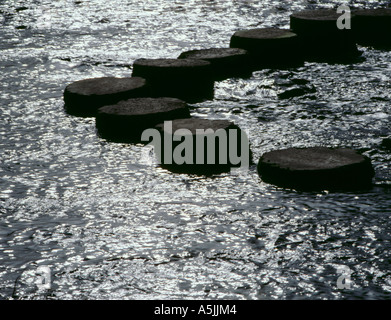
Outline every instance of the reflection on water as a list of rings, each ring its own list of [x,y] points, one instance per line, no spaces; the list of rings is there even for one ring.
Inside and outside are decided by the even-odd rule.
[[[110,143],[96,137],[94,118],[78,118],[66,115],[63,109],[62,92],[68,83],[84,78],[104,76],[130,76],[132,62],[138,58],[172,58],[189,49],[228,46],[230,36],[238,29],[275,26],[289,27],[289,13],[309,7],[306,1],[170,1],[37,1],[30,3],[7,0],[1,4],[0,83],[1,186],[0,191],[0,298],[5,299],[187,299],[292,299],[389,298],[391,290],[390,257],[390,153],[380,147],[383,136],[390,135],[391,53],[362,47],[365,60],[353,65],[309,63],[295,70],[256,70],[250,79],[229,79],[215,83],[215,100],[192,105],[191,114],[205,118],[231,120],[248,132],[255,161],[265,152],[278,148],[321,145],[354,147],[371,158],[376,171],[374,189],[359,193],[301,193],[277,188],[260,181],[254,166],[243,175],[222,174],[211,178],[174,174],[142,161],[142,146]],[[51,269],[51,290],[38,290],[36,271],[40,265]],[[347,266],[352,272],[350,289],[338,289],[339,266]],[[302,95],[282,100],[280,94],[298,86],[312,88]],[[331,8],[337,1],[321,2]]]

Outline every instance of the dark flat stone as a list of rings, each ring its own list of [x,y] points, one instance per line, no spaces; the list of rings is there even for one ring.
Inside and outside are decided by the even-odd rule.
[[[137,98],[121,101],[114,105],[105,106],[98,109],[96,120],[96,125],[99,136],[111,141],[122,142],[140,142],[142,133],[145,129],[152,128],[159,123],[168,120],[190,117],[189,109],[185,102],[175,98],[161,97],[163,98]]]
[[[264,154],[260,159],[258,163],[258,171],[262,179],[267,182],[284,187],[308,190],[335,189],[353,189],[370,186],[374,172],[369,159],[354,150],[343,148],[336,149],[321,147],[314,147],[312,148],[292,148],[281,150],[272,151]]]
[[[314,10],[305,10],[293,13],[291,16],[302,20],[317,21],[322,21],[327,22],[329,21],[336,22],[341,15],[334,9],[318,9]]]
[[[318,9],[316,10],[306,10],[292,13],[290,17],[290,28],[295,32],[300,35],[305,34],[326,34],[333,33],[343,31],[348,31],[338,29],[337,25],[337,21],[342,14],[337,13],[337,10],[333,9]]]
[[[163,96],[175,97],[190,102],[197,102],[213,98],[214,82],[211,66],[210,62],[196,59],[139,59],[134,62],[132,75],[145,78],[150,86],[152,95],[156,97]]]
[[[387,46],[387,49],[390,49],[391,43],[390,31],[391,29],[391,9],[383,8],[376,9],[365,9],[355,10],[352,24],[352,28],[357,42],[361,45],[378,46]]]
[[[175,79],[179,76],[190,79],[195,78],[203,79],[207,76],[210,76],[210,63],[207,61],[196,59],[146,59],[142,58],[136,60],[133,64],[133,76],[139,76],[148,79],[161,79],[162,77]]]
[[[298,50],[299,44],[297,35],[290,30],[275,28],[256,28],[258,29],[242,30],[235,32],[230,41],[230,48],[241,48],[247,50],[252,56],[256,66],[280,66],[301,64],[303,61]]]
[[[278,39],[295,38],[296,34],[292,32],[293,31],[287,29],[273,28],[255,28],[257,29],[242,30],[235,32],[235,36],[243,38],[259,40],[274,40]]]
[[[316,10],[306,10],[293,13],[290,17],[290,27],[294,32],[298,34],[305,59],[309,61],[345,63],[355,62],[361,56],[361,52],[357,48],[354,34],[351,29],[339,29],[337,26],[337,20],[343,15],[338,13],[336,9],[320,9]]]
[[[385,8],[379,8],[375,9],[362,9],[354,10],[353,13],[355,17],[360,18],[369,17],[367,18],[383,19],[383,18],[388,20],[391,19],[391,9]]]
[[[148,94],[148,89],[145,79],[138,77],[117,78],[115,77],[103,77],[99,78],[95,78],[80,80],[67,85],[64,91],[64,98],[66,111],[70,114],[84,116],[95,116],[98,108],[103,106],[113,104],[119,101],[131,98],[144,96]]]
[[[391,137],[387,138],[384,138],[382,142],[382,146],[387,149],[390,150],[391,150]]]
[[[247,76],[251,75],[251,69],[248,63],[248,54],[246,50],[238,48],[211,48],[207,49],[193,50],[183,52],[179,55],[178,59],[198,59],[207,61],[211,63],[212,70],[215,79],[223,79],[228,77],[241,76]]]
[[[232,122],[225,120],[212,120],[196,118],[191,118],[187,119],[177,119],[172,121],[172,131],[170,132],[164,130],[164,124],[162,123],[155,127],[162,133],[162,136],[167,133],[170,137],[174,137],[175,132],[180,129],[185,129],[190,130],[186,133],[191,136],[193,143],[193,156],[191,164],[187,163],[180,164],[176,163],[175,159],[171,162],[166,162],[164,157],[165,147],[163,143],[161,153],[157,155],[162,167],[174,172],[181,173],[190,173],[202,175],[210,175],[230,171],[232,167],[237,167],[241,165],[241,163],[237,164],[230,163],[229,151],[235,151],[230,149],[229,130],[233,129],[237,135],[237,148],[239,156],[241,148],[240,136],[241,130]],[[227,144],[220,145],[220,139],[210,134],[206,135],[196,131],[199,130],[207,130],[212,129],[214,133],[218,130],[224,130],[227,138]],[[203,164],[197,157],[196,146],[197,136],[204,138],[204,151]],[[208,145],[210,148],[210,144],[208,143],[207,136],[215,138],[214,152],[215,156],[215,163],[210,163],[208,160]],[[226,156],[226,161],[222,158],[222,162],[219,155],[220,150],[222,150]],[[183,141],[173,141],[173,148],[171,152]],[[251,158],[251,150],[248,148],[250,160]]]
[[[243,58],[247,54],[246,50],[238,48],[208,48],[210,49],[189,50],[191,51],[182,52],[178,58],[179,59],[199,59],[203,60],[208,61],[213,64],[213,63],[217,63],[221,60],[229,59],[233,57],[238,57]]]
[[[391,9],[389,8],[377,8],[375,9],[362,9],[354,10],[353,12],[355,17],[370,17],[378,19],[384,18],[388,20],[389,19],[391,18]]]

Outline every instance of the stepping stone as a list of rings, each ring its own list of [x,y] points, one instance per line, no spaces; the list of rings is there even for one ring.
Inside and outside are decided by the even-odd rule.
[[[163,98],[137,98],[121,101],[114,105],[106,106],[99,108],[96,118],[96,127],[99,136],[107,140],[117,142],[140,142],[142,132],[148,128],[152,128],[156,125],[167,120],[190,117],[189,109],[185,102],[175,98],[161,97]]]
[[[151,87],[151,92],[153,96],[174,97],[190,102],[199,102],[213,98],[214,82],[210,62],[202,60],[192,59],[139,59],[134,62],[132,75],[145,78]]]
[[[213,75],[216,80],[220,80],[231,77],[246,77],[251,76],[252,72],[250,71],[252,70],[248,62],[248,55],[246,50],[238,48],[212,48],[208,49],[194,50],[183,52],[179,55],[178,59],[198,59],[207,61],[211,63]]]
[[[138,77],[117,78],[115,77],[103,77],[99,78],[95,78],[80,80],[67,85],[64,91],[65,108],[68,113],[73,115],[90,117],[95,116],[98,108],[103,106],[117,103],[118,101],[136,97],[144,96],[148,94],[148,90],[145,79]]]
[[[390,150],[391,150],[391,137],[387,137],[389,138],[384,138],[382,142],[382,146],[387,149]]]
[[[290,28],[300,36],[301,44],[306,59],[311,61],[328,62],[326,61],[335,62],[347,62],[360,56],[361,52],[357,48],[354,35],[351,29],[339,29],[337,25],[337,21],[343,15],[332,9],[321,9],[317,10],[307,10],[293,13],[290,17]]]
[[[230,48],[241,48],[247,50],[252,57],[256,67],[266,66],[265,67],[273,66],[280,67],[301,65],[303,61],[298,49],[299,45],[299,40],[297,35],[290,30],[275,28],[257,28],[259,29],[242,30],[235,32],[230,41]]]
[[[390,29],[391,31],[391,9],[380,8],[378,9],[363,9],[354,11],[354,15],[352,25],[352,29],[355,35],[357,43],[361,45],[378,46],[390,46],[391,44]]]
[[[337,26],[337,20],[343,15],[339,13],[334,9],[317,9],[315,10],[306,10],[292,13],[290,17],[290,25],[291,29],[295,32],[300,35],[326,35],[330,33],[338,33],[341,31],[345,31],[349,32],[348,29],[339,30]]]
[[[191,118],[187,119],[176,119],[169,123],[162,123],[156,126],[161,134],[161,146],[160,151],[155,148],[157,158],[162,167],[174,172],[181,173],[190,173],[202,175],[208,175],[225,172],[229,172],[234,167],[246,167],[251,161],[251,151],[249,147],[247,136],[232,122],[225,120],[212,120],[196,118]],[[243,133],[244,140],[240,139]],[[169,141],[173,141],[171,146]]]
[[[258,163],[258,172],[263,181],[274,184],[278,186],[303,190],[319,190],[356,189],[370,186],[374,172],[370,160],[366,157],[353,150],[345,148],[334,149],[323,147],[314,147],[310,148],[292,148],[281,150],[272,151],[264,154],[260,159]]]

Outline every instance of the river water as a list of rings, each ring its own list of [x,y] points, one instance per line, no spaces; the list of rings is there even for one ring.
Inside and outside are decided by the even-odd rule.
[[[344,146],[358,149],[370,158],[376,171],[373,189],[357,192],[300,192],[282,189],[261,181],[254,166],[239,174],[229,173],[208,177],[172,173],[146,161],[144,148],[140,145],[110,143],[97,137],[94,118],[77,118],[64,113],[62,93],[67,84],[80,79],[104,76],[130,76],[133,60],[140,58],[175,58],[184,50],[228,46],[231,35],[239,29],[262,27],[289,27],[289,15],[298,9],[339,6],[339,1],[151,0],[78,1],[0,0],[0,150],[0,299],[391,299],[391,191],[390,152],[381,147],[382,139],[390,134],[391,88],[391,52],[361,47],[364,59],[354,64],[305,63],[303,67],[287,70],[259,70],[247,79],[230,79],[215,83],[215,99],[191,105],[191,115],[211,119],[229,119],[248,132],[255,163],[267,151],[294,146]],[[296,87],[303,88],[305,95],[282,100],[279,94]],[[388,3],[376,1],[350,1],[360,7],[376,7]],[[48,288],[40,287],[38,269],[46,267]]]

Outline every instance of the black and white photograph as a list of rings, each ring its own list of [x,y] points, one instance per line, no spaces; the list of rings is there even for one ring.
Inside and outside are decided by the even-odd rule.
[[[142,316],[178,318],[248,318],[252,308],[267,301],[304,301],[391,300],[391,1],[279,0],[0,0],[0,300],[103,301],[128,301]]]

